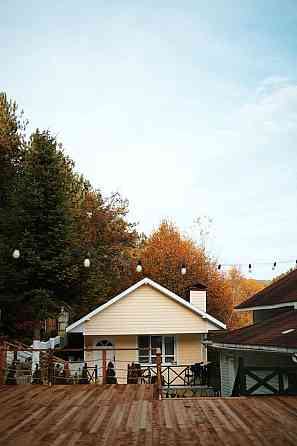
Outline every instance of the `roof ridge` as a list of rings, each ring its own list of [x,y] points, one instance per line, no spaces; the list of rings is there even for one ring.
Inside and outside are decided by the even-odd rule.
[[[254,303],[254,301],[259,299],[263,297],[269,296],[269,293],[273,293],[274,290],[277,294],[277,292],[282,286],[288,283],[290,279],[296,275],[296,280],[297,278],[297,269],[292,269],[294,270],[290,271],[286,274],[270,284],[251,296],[249,298],[237,305],[236,305],[235,309],[239,308],[237,309],[248,307],[249,302],[250,303]],[[261,302],[256,302],[257,306],[261,305]],[[297,284],[296,286],[296,294],[297,292]],[[265,304],[268,305],[270,304]]]

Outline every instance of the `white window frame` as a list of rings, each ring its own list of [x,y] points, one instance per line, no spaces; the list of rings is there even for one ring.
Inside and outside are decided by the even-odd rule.
[[[163,335],[163,334],[158,335],[158,334],[149,335],[143,334],[145,335],[138,335],[137,338],[137,344],[138,350],[139,348],[139,343],[138,338],[141,336],[146,336],[150,338],[150,347],[151,345],[151,337],[154,336],[160,336],[162,339],[162,353],[161,357],[162,361],[162,365],[171,365],[176,366],[177,364],[177,337],[176,335],[168,334]],[[174,343],[174,352],[173,356],[174,360],[171,362],[163,362],[163,356],[165,360],[165,356],[166,358],[165,351],[165,338],[168,337],[173,337]],[[139,355],[139,349],[138,351],[138,361],[141,365],[146,366],[156,366],[156,362],[151,362],[152,353],[151,348],[151,346],[149,352],[148,350],[149,362],[146,363],[140,362]],[[166,356],[170,356],[172,355],[168,355]]]

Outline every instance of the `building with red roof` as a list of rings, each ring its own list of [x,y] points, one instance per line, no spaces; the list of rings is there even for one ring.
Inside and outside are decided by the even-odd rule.
[[[242,328],[212,335],[208,344],[210,349],[215,349],[219,352],[220,360],[221,390],[222,395],[290,393],[297,393],[297,268],[277,280],[253,296],[236,307],[236,311],[253,311],[253,324]]]

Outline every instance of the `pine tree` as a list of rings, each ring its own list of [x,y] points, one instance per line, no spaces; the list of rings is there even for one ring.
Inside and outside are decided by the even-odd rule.
[[[21,197],[17,213],[18,217],[17,234],[15,245],[21,254],[20,259],[14,260],[14,265],[5,281],[6,307],[6,312],[10,314],[9,321],[34,321],[45,319],[59,310],[60,305],[72,302],[73,294],[72,284],[77,276],[79,268],[72,258],[72,245],[75,240],[75,228],[72,208],[73,200],[73,190],[76,180],[73,171],[73,164],[58,146],[56,140],[46,131],[41,132],[36,131],[32,136],[24,161],[24,167],[19,186],[18,192]]]
[[[23,210],[22,214],[23,236],[19,243],[24,256],[24,262],[25,274],[28,285],[25,295],[26,301],[31,303],[35,317],[44,318],[57,307],[59,303],[69,301],[69,292],[76,269],[76,264],[72,264],[71,251],[75,230],[72,210],[74,177],[73,172],[73,164],[59,148],[55,139],[46,131],[42,132],[36,131],[31,138],[31,143],[25,161],[24,177],[22,186],[23,194]]]
[[[15,277],[15,266],[12,257],[12,253],[16,246],[16,242],[18,230],[18,208],[19,198],[18,187],[23,170],[23,161],[26,149],[25,130],[27,122],[23,118],[23,112],[19,113],[17,104],[11,100],[9,101],[5,93],[0,93],[0,293],[1,325],[0,332],[4,330],[5,325],[11,327],[7,308],[12,300],[12,293],[9,286],[14,283]]]

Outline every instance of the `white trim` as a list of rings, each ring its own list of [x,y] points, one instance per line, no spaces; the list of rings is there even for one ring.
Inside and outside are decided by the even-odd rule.
[[[98,307],[94,310],[82,318],[68,326],[66,329],[66,332],[70,332],[76,327],[86,321],[90,320],[94,316],[107,308],[123,298],[143,285],[149,285],[189,309],[203,318],[208,320],[219,327],[225,329],[227,326],[207,313],[195,307],[191,304],[172,292],[148,278],[145,278],[130,287],[104,304]]]
[[[251,351],[268,352],[273,353],[271,352],[280,353],[285,353],[289,354],[292,353],[297,352],[297,347],[295,348],[289,348],[273,346],[253,345],[231,344],[220,343],[216,343],[211,341],[206,341],[205,344],[211,347],[222,350],[234,350]]]
[[[285,307],[292,306],[296,309],[297,309],[297,301],[293,301],[291,302],[284,303],[280,304],[266,305],[257,306],[242,308],[236,308],[236,311],[252,311],[267,309],[274,309],[281,308]]]

